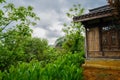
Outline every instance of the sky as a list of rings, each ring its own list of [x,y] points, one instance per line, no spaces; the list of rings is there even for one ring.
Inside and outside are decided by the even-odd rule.
[[[62,36],[64,36],[64,32],[63,34],[62,29],[64,23],[67,23],[71,21],[69,18],[67,18],[66,14],[71,7],[75,4],[81,4],[81,7],[85,8],[85,13],[87,13],[89,9],[95,8],[96,7],[103,6],[107,4],[107,0],[5,0],[9,3],[13,3],[17,6],[29,6],[29,5],[34,7],[34,12],[40,17],[40,21],[35,22],[38,24],[36,26],[30,27],[33,29],[33,33],[32,36],[34,37],[43,38],[47,39],[50,45],[53,45],[56,39]]]

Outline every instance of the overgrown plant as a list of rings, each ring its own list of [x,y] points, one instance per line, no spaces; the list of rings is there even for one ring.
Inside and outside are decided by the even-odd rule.
[[[72,20],[73,18],[74,16],[78,16],[82,15],[82,14],[84,10],[85,9],[81,8],[80,4],[76,5],[74,5],[72,9],[71,7],[68,13],[67,12],[67,17],[71,19],[72,21],[70,22],[71,23],[67,24],[65,22],[63,30],[65,34],[66,35],[62,38],[64,38],[63,47],[65,49],[68,51],[69,51],[73,52],[71,53],[80,52],[84,50],[84,29],[81,23],[77,23],[73,22],[73,20]]]
[[[34,59],[35,58],[40,61],[40,60],[44,60],[45,54],[44,53],[48,48],[49,50],[48,46],[49,48],[48,43],[49,42],[45,39],[44,39],[33,37],[34,38],[30,38],[28,41],[27,43],[26,41],[25,50],[25,54],[31,55],[30,57],[32,58],[27,57],[25,58],[28,58],[28,62],[29,61],[33,58],[31,57],[32,55]]]
[[[18,7],[15,7],[14,4],[8,3],[10,4],[7,4],[1,8],[0,9],[0,70],[4,70],[8,68],[11,64],[16,64],[18,60],[19,61],[23,61],[25,60],[24,53],[24,45],[25,45],[27,41],[31,36],[32,31],[29,26],[32,26],[36,24],[36,23],[32,21],[35,20],[39,20],[39,19],[35,13],[33,11],[33,7],[30,6],[26,7],[22,6]],[[0,1],[2,2],[5,0]]]
[[[84,62],[84,58],[82,58],[80,54],[73,54],[69,53],[65,55],[58,58],[58,59],[51,63],[48,63],[46,66],[42,67],[41,62],[36,61],[32,61],[29,63],[21,63],[17,66],[11,66],[11,69],[10,67],[9,72],[5,71],[6,72],[2,73],[2,80],[83,80],[82,69],[80,67],[83,62]]]

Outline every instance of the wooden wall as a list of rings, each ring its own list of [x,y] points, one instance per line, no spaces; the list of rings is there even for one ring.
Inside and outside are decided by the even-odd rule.
[[[120,51],[88,51],[88,58],[107,58],[120,59]]]
[[[86,30],[87,32],[86,33],[86,37],[87,41],[86,39],[86,44],[87,48],[86,46],[87,52],[87,57],[90,58],[99,58],[97,57],[104,58],[120,58],[120,47],[118,50],[115,46],[116,49],[113,50],[113,49],[108,50],[110,49],[107,50],[103,48],[106,46],[102,44],[102,36],[100,35],[105,35],[99,32],[101,32],[99,27],[92,27],[94,28],[90,28]],[[108,43],[111,44],[113,43]],[[119,40],[118,38],[117,40]]]
[[[90,28],[87,32],[87,39],[88,47],[88,51],[99,51],[100,49],[100,45],[99,32],[99,28],[97,27],[95,28]]]

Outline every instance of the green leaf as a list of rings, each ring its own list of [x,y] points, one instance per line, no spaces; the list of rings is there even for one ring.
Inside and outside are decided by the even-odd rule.
[[[31,11],[33,10],[33,7],[32,6],[28,6],[28,10]]]

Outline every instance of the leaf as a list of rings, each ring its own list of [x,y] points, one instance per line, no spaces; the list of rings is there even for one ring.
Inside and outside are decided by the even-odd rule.
[[[15,8],[14,4],[10,3],[8,5],[4,6],[4,8],[12,10]]]
[[[5,2],[5,0],[0,0],[0,4],[1,3]]]
[[[70,13],[66,13],[66,14],[69,18],[71,16]]]
[[[32,11],[33,9],[33,7],[32,6],[28,6],[28,11]]]
[[[0,16],[1,18],[4,14],[2,10],[0,10]]]
[[[73,8],[70,8],[69,11],[72,12],[73,10]]]
[[[35,26],[37,24],[34,22],[32,22],[32,25]]]

